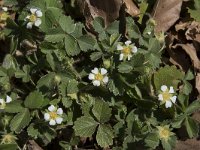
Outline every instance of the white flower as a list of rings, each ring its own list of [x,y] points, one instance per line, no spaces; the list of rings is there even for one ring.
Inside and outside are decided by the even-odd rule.
[[[3,7],[0,9],[4,11],[1,13],[0,14],[0,22],[5,22],[9,16],[9,15],[7,11],[8,11],[8,8],[7,7]]]
[[[6,103],[10,103],[12,100],[12,98],[11,97],[7,95],[6,98],[6,102],[4,99],[0,99],[0,109],[5,109],[6,105]]]
[[[90,73],[88,77],[90,81],[91,79],[94,86],[100,86],[102,84],[107,84],[108,82],[108,78],[106,74],[107,74],[107,70],[105,68],[101,68],[99,69],[95,67],[91,72],[93,73]]]
[[[25,21],[28,21],[27,26],[28,29],[31,29],[33,25],[37,26],[38,27],[41,25],[42,21],[41,20],[42,14],[41,10],[34,8],[32,8],[30,9],[31,15],[27,16],[25,19]]]
[[[168,108],[172,107],[172,104],[176,102],[176,100],[177,96],[174,96],[174,94],[175,92],[173,87],[171,85],[169,89],[168,88],[166,85],[162,85],[161,87],[161,91],[162,91],[158,96],[158,100],[162,101],[162,104],[165,103],[165,107]]]
[[[52,105],[48,107],[48,111],[50,111],[44,114],[44,119],[47,121],[49,121],[49,125],[52,125],[53,126],[57,124],[61,124],[63,120],[62,116],[63,112],[62,108],[58,108],[58,109],[53,105]]]
[[[126,41],[124,46],[123,46],[120,44],[117,45],[117,50],[120,50],[121,52],[119,59],[120,60],[126,60],[126,57],[129,61],[130,60],[133,54],[137,52],[137,47],[130,43],[132,42],[129,40],[127,41]]]

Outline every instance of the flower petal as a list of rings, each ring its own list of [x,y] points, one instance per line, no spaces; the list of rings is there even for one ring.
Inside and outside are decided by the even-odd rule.
[[[97,74],[99,73],[98,67],[97,69],[96,67],[92,70],[91,71],[92,73]]]
[[[100,86],[100,81],[96,80],[94,80],[93,83],[94,86]]]
[[[109,77],[105,76],[102,81],[104,82],[102,83],[108,83],[108,78]]]
[[[175,93],[174,90],[174,89],[171,85],[170,88],[169,93],[172,93],[170,94]]]
[[[3,105],[5,103],[4,99],[0,99],[0,104]]]
[[[56,123],[59,124],[61,124],[63,120],[63,118],[59,117],[56,118]]]
[[[123,50],[123,45],[122,47],[119,43],[117,46],[117,50]]]
[[[133,46],[132,48],[132,52],[134,53],[138,52],[136,51],[138,50],[136,46]]]
[[[62,108],[58,108],[57,111],[57,112],[58,115],[62,115],[63,113],[63,109]]]
[[[50,117],[49,113],[46,113],[44,114],[44,118],[47,122],[50,118]]]
[[[51,112],[55,111],[55,109],[56,109],[54,105],[52,105],[48,107],[48,110]]]
[[[170,101],[166,101],[165,106],[166,108],[170,108],[172,106],[172,102]]]
[[[35,26],[39,27],[40,26],[42,22],[40,18],[37,18],[35,22],[34,23]]]
[[[177,98],[177,96],[174,96],[170,98],[173,103],[175,103]]]
[[[26,25],[27,29],[32,29],[33,23],[32,22],[28,22],[30,23],[26,23],[28,24]]]
[[[121,53],[119,59],[120,61],[123,60],[124,55],[125,54]]]
[[[95,75],[91,73],[90,73],[88,77],[90,81],[91,80],[94,80],[95,79]]]
[[[53,125],[52,126],[56,125],[56,121],[52,119],[51,119],[49,123],[49,125]]]
[[[105,75],[107,72],[108,71],[104,68],[101,68],[101,75]]]
[[[37,10],[35,13],[37,17],[42,17],[43,14],[42,14],[41,10]]]
[[[132,42],[129,40],[128,39],[125,43],[126,46],[127,44],[127,46],[131,44]]]
[[[161,88],[162,91],[164,92],[168,89],[166,85],[162,85]]]
[[[36,14],[34,13],[38,10],[35,8],[31,8],[30,11],[32,14]]]
[[[161,94],[158,95],[158,100],[163,101],[163,95]]]
[[[130,60],[132,56],[131,54],[128,54],[127,58],[129,59],[127,60]]]
[[[6,98],[6,103],[10,103],[12,100],[12,98],[11,97],[7,95]]]
[[[6,7],[2,7],[2,10],[5,12],[9,11],[8,10],[8,8]]]

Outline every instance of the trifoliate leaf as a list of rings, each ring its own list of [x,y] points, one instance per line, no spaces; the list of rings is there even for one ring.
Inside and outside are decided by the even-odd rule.
[[[7,104],[6,105],[6,106],[4,110],[5,112],[10,113],[14,113],[23,112],[25,108],[24,107],[23,108],[21,104],[22,102],[23,101],[16,100],[11,102]]]
[[[92,135],[95,131],[98,124],[99,123],[95,121],[92,117],[83,116],[79,118],[74,122],[74,127],[73,127],[75,131],[75,134],[78,136],[87,137],[91,137]]]
[[[45,38],[46,41],[54,43],[58,42],[62,42],[65,36],[65,34],[60,28],[56,28],[54,29],[50,29],[48,30],[46,35]]]
[[[31,118],[30,113],[28,109],[26,109],[22,112],[21,112],[14,116],[15,117],[11,120],[10,125],[10,127],[11,131],[18,133],[20,133],[22,129],[28,125],[31,120]]]
[[[109,104],[105,102],[102,100],[96,100],[94,105],[92,111],[97,120],[101,123],[105,123],[105,122],[109,121],[110,118],[112,114],[111,112],[111,108],[109,108]]]
[[[133,19],[130,17],[125,18],[128,20],[126,20],[127,22],[127,32],[130,38],[137,39],[138,39],[142,36],[141,35],[140,31],[138,27],[135,23]]]
[[[97,133],[96,138],[98,145],[101,145],[99,146],[106,148],[104,147],[108,147],[108,146],[113,144],[113,137],[114,139],[113,128],[112,130],[111,126],[103,124],[100,124],[98,128],[98,129]]]

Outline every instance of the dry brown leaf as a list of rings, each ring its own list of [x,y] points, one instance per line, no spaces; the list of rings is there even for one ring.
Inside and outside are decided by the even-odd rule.
[[[166,31],[179,19],[182,4],[182,0],[157,0],[156,5],[155,3],[154,8],[152,14],[153,18],[156,22],[155,32]]]
[[[137,7],[133,2],[132,0],[124,0],[124,2],[126,6],[127,9],[126,10],[127,13],[134,17],[139,15],[140,13],[140,11]]]
[[[192,62],[195,69],[200,71],[200,62],[198,56],[197,58],[197,53],[195,48],[193,44],[175,44],[177,45],[173,46],[173,48],[182,47],[182,48],[189,56]]]
[[[195,86],[198,92],[199,93],[198,98],[200,98],[200,73],[197,73],[195,80],[196,84],[195,82]]]
[[[29,140],[27,146],[27,150],[44,150],[33,140]]]
[[[186,35],[186,39],[189,40],[194,40],[200,43],[200,23],[198,22],[193,21],[189,26],[188,24],[188,27],[186,28],[188,28],[185,34]]]
[[[78,2],[77,2],[79,6],[82,10],[81,11],[86,19],[86,23],[89,27],[90,25],[92,20],[96,17],[101,17],[105,20],[105,24],[106,26],[115,20],[119,17],[119,12],[122,5],[122,0],[78,0]]]

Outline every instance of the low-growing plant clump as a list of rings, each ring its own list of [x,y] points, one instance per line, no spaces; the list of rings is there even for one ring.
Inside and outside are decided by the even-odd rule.
[[[163,25],[158,28],[159,21],[148,13],[155,1],[139,0],[135,1],[141,12],[136,17],[130,13],[108,23],[102,16],[94,17],[89,23],[83,16],[77,15],[78,7],[74,1],[54,0],[2,0],[0,10],[0,129],[0,150],[31,149],[29,145],[36,149],[50,149],[55,150],[64,149],[68,150],[81,148],[90,149],[111,149],[115,150],[138,149],[161,149],[170,150],[174,148],[178,140],[183,137],[181,131],[186,138],[199,137],[199,122],[192,115],[200,109],[200,103],[198,99],[200,82],[199,74],[200,68],[198,54],[193,46],[193,51],[184,46],[199,45],[200,41],[199,36],[191,36],[191,22],[200,20],[196,14],[200,8],[200,1],[186,2],[187,6],[180,5],[187,9],[187,14],[182,14],[191,20],[176,26],[176,35],[166,42],[165,38],[173,35],[174,28],[168,32],[162,30]],[[186,51],[184,59],[177,60],[183,56],[176,54],[178,47]],[[181,41],[178,36],[183,33],[187,30]],[[181,65],[190,59],[189,66]],[[194,35],[200,35],[200,31]]]

